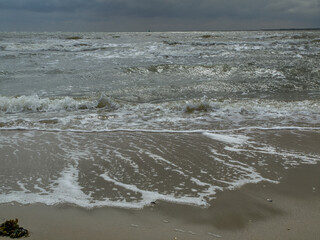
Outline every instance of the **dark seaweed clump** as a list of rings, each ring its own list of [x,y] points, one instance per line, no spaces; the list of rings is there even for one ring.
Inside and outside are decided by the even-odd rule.
[[[175,42],[163,41],[163,43],[169,45],[173,46],[178,45],[182,45],[182,43],[174,41]]]
[[[211,108],[209,104],[205,103],[201,103],[198,105],[189,105],[185,107],[184,112],[187,113],[191,114],[192,113],[196,111],[197,112],[208,112]]]
[[[70,40],[78,40],[82,39],[82,37],[76,36],[71,36],[73,37],[68,37],[65,39]]]
[[[200,37],[206,39],[208,38],[211,38],[213,36],[211,35],[204,35]]]
[[[19,226],[18,221],[18,219],[14,219],[16,220],[8,220],[1,224],[0,227],[0,236],[7,236],[11,238],[15,238],[28,237],[29,235],[29,234],[28,230],[23,228]]]

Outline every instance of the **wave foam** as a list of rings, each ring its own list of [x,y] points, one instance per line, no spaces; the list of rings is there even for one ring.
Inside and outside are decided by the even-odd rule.
[[[36,166],[25,175],[12,175],[2,170],[1,174],[6,180],[6,184],[0,188],[0,203],[17,202],[23,204],[43,203],[48,205],[67,204],[88,208],[103,207],[142,208],[157,200],[207,207],[218,191],[231,190],[242,186],[248,183],[257,183],[263,181],[277,184],[287,168],[303,164],[315,164],[319,162],[319,154],[295,150],[295,144],[286,147],[277,145],[274,140],[285,140],[288,134],[303,139],[315,131],[304,132],[288,131],[280,132],[275,129],[277,135],[272,131],[258,130],[257,132],[249,131],[242,131],[238,133],[234,131],[223,132],[185,133],[171,134],[163,133],[156,134],[136,133],[129,134],[125,133],[95,134],[34,132],[32,137],[24,132],[8,132],[0,138],[1,146],[15,146],[15,153],[3,159],[3,163],[14,158],[17,162],[15,168],[21,171],[32,161],[37,161]],[[17,158],[24,150],[40,148],[45,150],[32,153],[27,160]],[[47,169],[47,163],[60,162],[57,169]],[[181,150],[181,142],[186,150]],[[276,167],[278,171],[270,171]],[[162,178],[164,171],[166,178]]]
[[[0,96],[0,112],[7,113],[33,112],[46,112],[69,111],[99,108],[113,109],[117,108],[117,104],[109,98],[102,96],[98,98],[89,98],[88,100],[72,98],[73,97],[52,98],[54,99],[46,98],[41,98],[37,95],[33,95],[29,96],[9,97]]]

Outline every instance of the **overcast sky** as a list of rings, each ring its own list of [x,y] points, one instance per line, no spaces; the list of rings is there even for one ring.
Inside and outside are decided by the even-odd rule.
[[[145,31],[149,30],[154,31],[212,30],[240,30],[270,28],[320,28],[320,0],[0,0],[0,31]]]

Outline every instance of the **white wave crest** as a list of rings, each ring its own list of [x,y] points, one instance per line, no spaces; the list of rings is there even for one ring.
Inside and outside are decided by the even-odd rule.
[[[54,98],[41,98],[37,95],[28,96],[10,97],[0,96],[0,112],[7,113],[32,112],[45,112],[68,111],[72,111],[82,109],[103,108],[114,109],[118,107],[110,98],[104,97],[84,99],[78,99],[70,97]]]

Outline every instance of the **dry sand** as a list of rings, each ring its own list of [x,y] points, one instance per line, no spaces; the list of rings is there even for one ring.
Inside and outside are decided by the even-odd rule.
[[[160,202],[140,210],[135,210],[108,208],[102,208],[89,210],[71,206],[55,206],[35,205],[24,206],[18,205],[0,205],[1,221],[11,218],[19,218],[19,224],[30,231],[30,240],[96,239],[128,240],[149,239],[159,240],[172,239],[251,239],[263,240],[264,239],[299,240],[303,239],[314,240],[320,239],[320,164],[301,166],[288,170],[279,184],[264,183],[254,184],[249,184],[237,190],[222,192],[218,194],[216,199],[211,202],[211,207],[204,209],[198,207],[178,205],[172,203]]]

